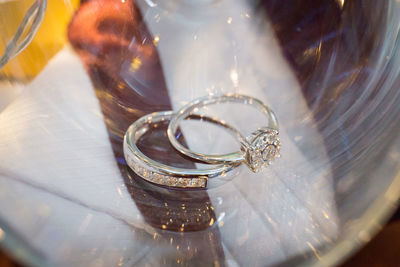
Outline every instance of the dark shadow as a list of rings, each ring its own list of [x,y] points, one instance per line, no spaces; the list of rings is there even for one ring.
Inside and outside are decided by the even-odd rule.
[[[313,114],[330,159],[336,203],[341,221],[357,220],[361,215],[349,211],[346,203],[357,203],[357,199],[364,191],[359,189],[371,179],[375,178],[371,173],[381,162],[388,146],[396,136],[390,133],[398,128],[399,99],[398,88],[400,83],[399,79],[387,91],[384,99],[377,100],[376,95],[382,91],[381,87],[391,70],[390,57],[385,57],[388,62],[384,69],[377,69],[378,63],[382,58],[382,47],[385,43],[386,22],[390,16],[389,1],[378,2],[370,0],[366,1],[296,0],[291,1],[269,0],[259,0],[259,12],[267,14],[279,41],[284,54],[296,75],[308,105]],[[298,255],[279,266],[289,266],[302,261],[311,255]],[[340,185],[352,176],[355,181],[350,187],[343,190]],[[373,83],[368,84],[369,78],[376,73],[382,73]]]
[[[130,124],[142,116],[155,111],[170,110],[171,105],[157,50],[153,43],[153,39],[143,22],[139,11],[133,1],[93,0],[83,2],[69,25],[68,35],[70,42],[81,58],[96,90],[108,131],[114,154],[124,181],[133,200],[147,223],[158,230],[165,240],[174,239],[172,246],[190,248],[186,253],[177,253],[163,258],[167,265],[172,263],[191,264],[200,262],[208,266],[217,263],[223,267],[225,261],[218,228],[212,223],[217,220],[206,190],[192,191],[173,190],[156,186],[143,180],[128,168],[124,159],[122,148],[123,135]],[[164,163],[194,169],[194,163],[183,158],[170,146],[165,133],[165,125],[160,125],[139,140],[138,146],[149,156]],[[184,236],[184,232],[203,231],[195,235]],[[176,232],[183,233],[178,236]]]

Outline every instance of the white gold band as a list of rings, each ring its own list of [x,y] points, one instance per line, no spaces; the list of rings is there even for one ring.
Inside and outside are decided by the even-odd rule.
[[[162,112],[157,112],[143,116],[132,124],[128,129],[124,137],[124,155],[128,165],[131,169],[141,177],[148,181],[158,185],[179,188],[206,188],[208,179],[223,175],[237,166],[228,164],[220,165],[213,165],[206,169],[186,169],[169,166],[158,162],[151,159],[142,153],[138,148],[136,144],[140,137],[146,133],[149,129],[151,124],[170,120],[174,114],[172,111],[166,111]]]

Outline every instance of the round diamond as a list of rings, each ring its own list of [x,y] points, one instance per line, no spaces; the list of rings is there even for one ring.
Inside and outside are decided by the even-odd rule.
[[[153,177],[153,181],[156,183],[162,183],[162,175],[158,174],[159,173],[154,173]]]
[[[274,145],[267,145],[264,149],[262,153],[262,157],[265,162],[267,162],[271,160],[277,153],[277,147]]]
[[[186,187],[187,185],[187,179],[185,178],[179,178],[178,181],[178,186]]]

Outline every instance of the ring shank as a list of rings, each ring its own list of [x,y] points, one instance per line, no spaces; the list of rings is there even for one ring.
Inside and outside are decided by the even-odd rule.
[[[181,121],[192,115],[193,110],[214,104],[231,103],[235,103],[248,104],[253,106],[268,116],[268,127],[272,129],[278,130],[278,124],[277,117],[271,109],[261,101],[255,98],[248,96],[237,94],[226,94],[221,96],[205,97],[197,99],[189,103],[179,110],[171,120],[167,132],[169,140],[173,147],[183,154],[204,163],[218,164],[222,163],[233,164],[239,164],[244,161],[244,154],[240,151],[224,154],[214,155],[199,153],[192,151],[180,144],[175,135]],[[235,129],[229,125],[228,129],[235,132],[238,137],[238,139],[241,143],[246,142],[245,138]]]

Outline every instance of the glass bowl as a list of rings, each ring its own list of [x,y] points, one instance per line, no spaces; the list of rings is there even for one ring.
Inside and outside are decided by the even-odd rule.
[[[398,40],[400,10],[398,1],[330,1],[180,0],[169,1],[147,0],[26,1],[14,0],[0,2],[0,47],[3,51],[0,87],[0,245],[23,263],[34,266],[121,266],[144,265],[271,266],[302,265],[329,266],[338,264],[364,244],[379,230],[396,207],[400,193],[400,137],[399,49]],[[143,180],[127,167],[122,150],[122,139],[128,126],[143,115],[161,110],[176,110],[197,97],[236,93],[253,96],[267,103],[278,116],[282,144],[281,157],[264,171],[254,174],[243,165],[223,177],[210,180],[207,190],[179,190],[160,187]],[[203,121],[184,121],[177,136],[190,149],[207,153],[225,153],[238,149],[239,143],[222,129]],[[167,141],[167,122],[154,125],[138,144],[145,154],[163,163],[190,168],[204,166],[179,155]],[[247,105],[226,104],[200,110],[201,114],[216,115],[246,134],[257,128],[264,119]]]

